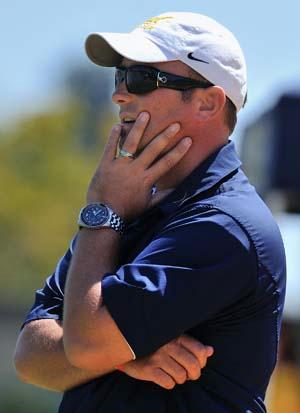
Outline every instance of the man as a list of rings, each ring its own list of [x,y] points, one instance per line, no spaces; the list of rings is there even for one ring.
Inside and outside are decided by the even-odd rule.
[[[68,252],[60,262],[54,275],[48,279],[43,290],[37,291],[36,301],[28,316],[17,346],[15,361],[18,372],[25,380],[42,384],[53,382],[66,369],[69,382],[59,412],[255,412],[265,412],[264,396],[275,363],[284,297],[285,269],[284,249],[278,229],[269,211],[245,177],[229,136],[234,128],[236,112],[244,106],[247,90],[245,61],[238,42],[228,30],[210,18],[192,13],[166,13],[149,20],[129,34],[111,33],[94,33],[86,41],[87,54],[97,65],[116,66],[116,84],[112,99],[120,108],[120,124],[113,128],[102,159],[91,181],[87,194],[87,206],[81,210],[79,218],[80,229]],[[196,340],[212,345],[215,351],[199,378],[200,371],[213,351],[210,347],[198,347]],[[162,382],[148,371],[153,362],[166,381]]]

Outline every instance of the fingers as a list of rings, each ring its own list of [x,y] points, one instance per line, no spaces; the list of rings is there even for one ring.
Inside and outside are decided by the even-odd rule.
[[[128,134],[128,135],[122,148],[124,150],[134,154],[136,153],[139,143],[143,135],[147,125],[150,117],[148,113],[146,112],[141,112],[137,118],[132,128]]]
[[[174,388],[176,384],[182,384],[189,380],[198,380],[201,374],[201,370],[206,364],[207,359],[213,352],[212,346],[206,346],[190,336],[183,335],[178,338],[173,340],[160,348],[155,352],[150,355],[128,362],[121,366],[115,367],[128,375],[136,379],[149,381],[153,382],[162,387],[169,390]]]
[[[121,366],[116,366],[117,369],[122,371],[128,375],[136,379],[149,381],[153,382],[162,387],[166,389],[172,389],[176,384],[176,382],[171,375],[166,372],[161,366],[166,364],[162,360],[162,358],[158,356],[157,352],[153,354],[128,362]],[[166,355],[163,359],[165,361],[167,357]]]
[[[153,379],[151,381],[164,388],[170,390],[174,388],[176,384],[176,383],[172,377],[164,371],[161,369],[156,369],[153,375]]]
[[[206,351],[207,357],[211,357],[213,355],[214,351],[213,347],[209,346],[204,346],[206,347]]]
[[[139,156],[139,160],[145,167],[149,167],[158,156],[162,153],[165,148],[170,142],[171,138],[177,134],[180,129],[180,123],[174,123],[168,127],[147,145],[147,146]]]
[[[201,369],[203,369],[206,365],[208,357],[212,356],[214,349],[210,346],[206,346],[202,344],[202,343],[190,336],[186,335],[182,335],[178,340],[180,344],[186,348],[188,350],[198,359]]]
[[[169,355],[169,357],[165,357],[162,364],[162,365],[159,367],[173,379],[175,383],[179,384],[183,384],[187,379],[188,378],[187,371],[184,367]]]
[[[104,150],[103,159],[112,160],[115,158],[117,150],[118,144],[119,139],[121,131],[121,125],[118,124],[113,127],[106,145],[105,146]]]
[[[186,377],[183,382],[181,376],[178,377],[179,381],[181,384],[188,379],[196,380],[200,377],[201,373],[201,368],[202,368],[198,359],[192,352],[182,345],[176,340],[174,340],[167,344],[167,351],[170,357],[172,357],[175,362],[180,365],[184,369]],[[175,376],[170,372],[173,378],[175,379]],[[176,370],[174,369],[173,373],[175,374]]]
[[[157,182],[160,177],[161,177],[174,167],[183,157],[186,153],[190,147],[192,143],[192,139],[188,137],[183,139],[171,150],[152,166],[148,170],[148,172],[151,177],[151,182]]]

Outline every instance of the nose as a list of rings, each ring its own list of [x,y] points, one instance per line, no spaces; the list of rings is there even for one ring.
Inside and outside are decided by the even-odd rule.
[[[112,101],[113,103],[121,105],[122,104],[131,102],[133,99],[134,95],[128,92],[126,87],[125,82],[120,82],[116,87],[112,95]]]

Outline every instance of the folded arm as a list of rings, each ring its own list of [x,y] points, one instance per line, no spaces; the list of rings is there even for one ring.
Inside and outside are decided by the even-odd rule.
[[[49,319],[36,320],[26,324],[18,339],[14,357],[15,367],[19,377],[23,381],[50,390],[62,392],[82,384],[110,372],[105,370],[100,365],[98,370],[90,371],[73,367],[66,357],[63,345],[63,329],[60,321]],[[122,365],[122,371],[135,379],[151,381],[164,388],[171,389],[177,384],[183,384],[187,379],[196,380],[200,377],[201,369],[205,367],[207,359],[213,352],[212,348],[204,346],[196,340],[188,336],[183,336],[178,339],[174,340],[150,355]]]
[[[25,382],[47,389],[57,391],[65,391],[71,388],[100,376],[106,372],[102,370],[89,371],[72,366],[66,357],[63,345],[63,330],[61,322],[51,319],[33,321],[27,324],[23,329],[19,336],[14,356],[14,362],[17,373],[20,379]]]

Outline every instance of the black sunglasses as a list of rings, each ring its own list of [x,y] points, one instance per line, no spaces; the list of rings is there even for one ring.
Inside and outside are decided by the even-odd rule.
[[[138,94],[142,94],[150,92],[158,88],[168,88],[182,91],[193,88],[207,88],[213,86],[213,84],[207,81],[200,81],[164,72],[150,66],[136,65],[135,66],[125,67],[116,67],[115,78],[115,87],[117,87],[125,80],[126,87],[129,93]]]

